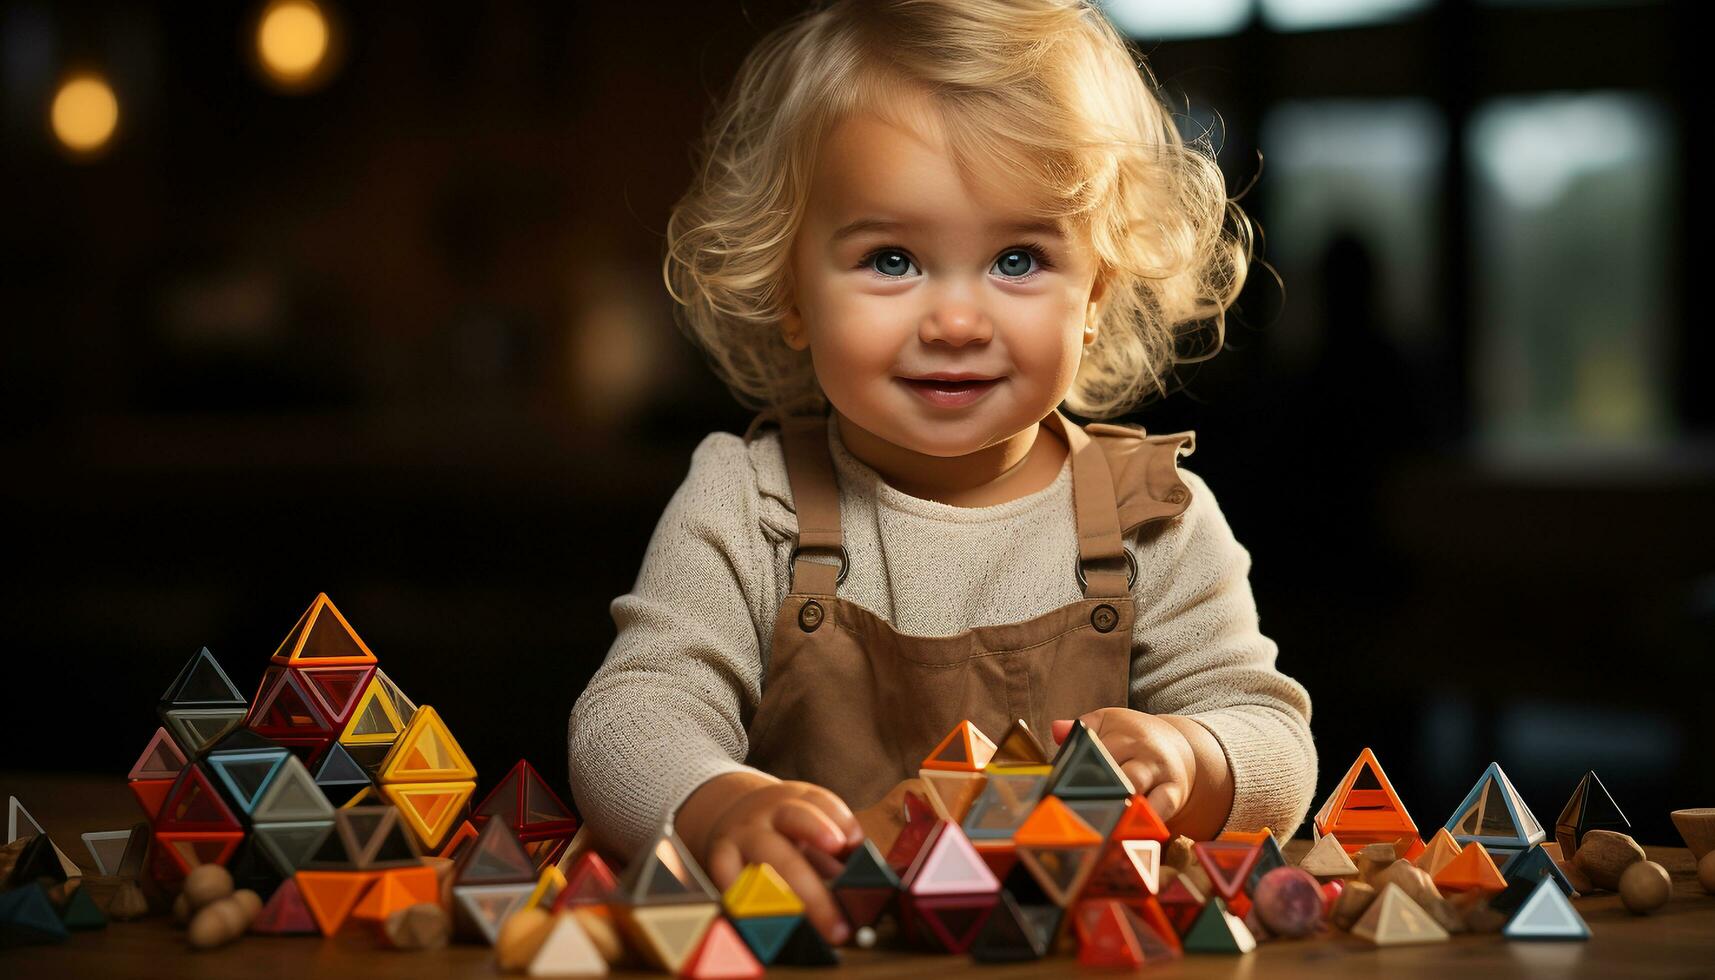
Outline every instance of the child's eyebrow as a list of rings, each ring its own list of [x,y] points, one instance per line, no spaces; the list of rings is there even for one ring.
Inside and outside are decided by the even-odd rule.
[[[861,217],[842,226],[832,233],[831,240],[836,242],[848,237],[867,231],[885,231],[910,230],[920,226],[915,222],[899,221],[876,217]],[[1021,221],[995,223],[989,227],[992,232],[1032,233],[1063,239],[1063,233],[1055,222],[1044,220],[1025,220]]]

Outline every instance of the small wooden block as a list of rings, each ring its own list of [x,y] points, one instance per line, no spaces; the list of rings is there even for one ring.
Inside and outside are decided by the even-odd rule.
[[[395,910],[386,920],[383,931],[388,942],[397,949],[424,950],[441,948],[448,943],[451,933],[451,918],[438,902],[425,902]]]

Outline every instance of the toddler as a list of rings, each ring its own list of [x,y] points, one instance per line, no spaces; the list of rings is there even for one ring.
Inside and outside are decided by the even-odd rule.
[[[1183,141],[1148,75],[1096,6],[1077,0],[831,0],[788,21],[750,52],[700,147],[696,178],[669,221],[665,274],[686,329],[739,400],[759,412],[744,435],[707,435],[653,533],[634,589],[611,603],[618,637],[569,717],[570,782],[585,818],[606,846],[631,856],[669,820],[722,889],[750,862],[770,862],[805,900],[809,917],[831,942],[848,938],[822,880],[863,836],[857,813],[883,799],[963,719],[998,739],[1016,718],[1057,741],[1082,718],[1174,832],[1205,840],[1227,827],[1291,833],[1304,816],[1317,772],[1307,692],[1275,669],[1276,645],[1262,634],[1247,577],[1250,562],[1204,481],[1177,463],[1194,449],[1192,432],[1150,436],[1135,426],[1072,422],[1059,406],[1091,419],[1112,418],[1161,393],[1186,336],[1207,331],[1218,345],[1251,257],[1251,233],[1204,141]]]

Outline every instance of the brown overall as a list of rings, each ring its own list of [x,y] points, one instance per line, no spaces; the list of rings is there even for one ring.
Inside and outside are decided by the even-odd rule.
[[[765,421],[780,424],[788,478],[799,525],[788,593],[775,616],[771,653],[758,710],[750,723],[748,763],[781,778],[808,781],[831,789],[856,810],[872,805],[903,779],[917,775],[922,761],[960,721],[968,719],[991,738],[999,738],[1014,719],[1024,718],[1051,751],[1050,723],[1106,706],[1127,706],[1135,609],[1130,586],[1137,568],[1121,537],[1139,525],[1175,518],[1190,505],[1190,492],[1177,473],[1177,459],[1194,451],[1194,432],[1147,437],[1141,428],[1098,423],[1081,428],[1056,411],[1042,420],[1069,446],[1080,559],[1079,567],[1044,571],[1081,580],[1085,598],[1024,621],[975,627],[947,637],[897,634],[879,615],[835,594],[846,572],[836,477],[829,449],[826,415],[780,421],[767,412],[752,421],[746,442]],[[810,550],[838,555],[840,565],[808,559]]]

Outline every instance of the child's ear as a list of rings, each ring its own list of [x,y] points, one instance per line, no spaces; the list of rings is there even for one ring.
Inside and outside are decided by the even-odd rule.
[[[782,337],[787,346],[794,350],[801,351],[806,350],[808,346],[807,332],[804,326],[802,317],[795,305],[790,307],[782,316],[781,325]]]

